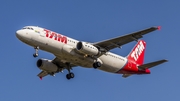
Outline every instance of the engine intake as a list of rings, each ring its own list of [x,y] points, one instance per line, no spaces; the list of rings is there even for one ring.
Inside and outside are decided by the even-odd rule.
[[[36,64],[38,68],[40,68],[42,70],[49,72],[57,72],[58,68],[53,62],[52,64],[52,60],[44,59],[39,59]]]
[[[84,54],[96,56],[100,54],[100,52],[98,48],[86,42],[78,42],[76,48],[79,52]]]
[[[78,42],[76,48],[78,49],[76,50],[81,50],[83,46],[82,42]]]
[[[42,59],[40,59],[38,60],[36,65],[38,66],[36,67],[41,67],[42,65]]]

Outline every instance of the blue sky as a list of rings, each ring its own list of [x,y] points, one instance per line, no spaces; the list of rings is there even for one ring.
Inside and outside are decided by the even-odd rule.
[[[160,0],[156,1],[148,0],[88,0],[56,0],[52,1],[48,0],[0,0],[0,10],[1,14],[0,19],[0,45],[1,49],[0,56],[1,65],[0,70],[0,101],[10,101],[14,100],[19,101],[65,101],[117,101],[121,100],[130,101],[140,101],[144,100],[149,101],[171,101],[169,100],[180,101],[179,92],[180,85],[179,76],[180,68],[178,64],[179,62],[180,50],[179,46],[180,28],[180,12],[179,14],[180,6],[179,7],[180,1],[176,0]],[[169,59],[168,63],[163,64],[151,69],[151,75],[135,75],[125,79],[120,76],[122,75],[108,73],[98,70],[79,67],[72,69],[75,74],[75,79],[67,80],[65,77],[67,72],[66,70],[62,73],[57,74],[56,77],[47,76],[42,81],[36,76],[40,71],[36,66],[36,61],[40,58],[52,59],[55,57],[51,54],[43,51],[39,51],[40,56],[37,58],[33,58],[34,49],[31,47],[24,44],[17,39],[15,35],[16,30],[28,25],[31,25],[43,27],[76,39],[83,41],[95,42],[141,30],[153,26],[162,26],[161,30],[150,33],[143,38],[147,43],[147,48],[145,56],[145,63],[161,59]],[[121,55],[126,56],[137,42],[132,42],[122,47],[122,49],[115,49],[111,51]]]

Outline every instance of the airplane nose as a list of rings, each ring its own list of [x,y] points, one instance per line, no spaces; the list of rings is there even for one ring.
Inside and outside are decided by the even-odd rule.
[[[22,30],[18,30],[17,32],[16,30],[16,37],[20,39],[23,35],[23,31]]]

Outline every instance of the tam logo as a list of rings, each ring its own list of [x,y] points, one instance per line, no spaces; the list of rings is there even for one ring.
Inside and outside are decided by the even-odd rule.
[[[131,55],[132,59],[133,57],[136,62],[137,60],[142,53],[145,48],[141,40],[140,42],[134,50]]]
[[[57,33],[50,31],[46,29],[44,29],[45,33],[46,33],[46,37],[56,40],[63,43],[67,44],[67,37]]]

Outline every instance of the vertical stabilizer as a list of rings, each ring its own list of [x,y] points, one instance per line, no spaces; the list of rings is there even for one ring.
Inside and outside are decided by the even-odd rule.
[[[142,65],[144,61],[144,57],[146,45],[146,42],[142,40],[139,40],[138,42],[127,57],[128,60],[134,62],[136,62],[136,64],[141,65]]]

